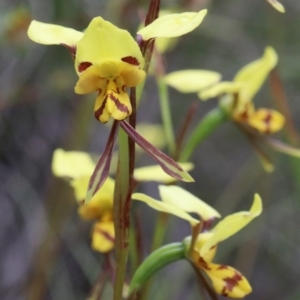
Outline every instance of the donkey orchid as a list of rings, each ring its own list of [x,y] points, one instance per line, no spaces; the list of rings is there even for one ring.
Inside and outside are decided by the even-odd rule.
[[[37,21],[32,21],[28,30],[28,35],[31,40],[38,43],[48,45],[62,45],[67,47],[74,58],[75,70],[79,77],[79,79],[74,89],[77,94],[86,94],[98,91],[94,111],[96,119],[105,124],[111,117],[117,120],[123,120],[131,114],[132,109],[129,97],[125,88],[135,87],[143,81],[146,75],[143,69],[145,63],[142,54],[138,45],[128,31],[119,28],[115,26],[101,17],[94,17],[84,32],[80,32],[73,29],[51,24],[42,23]],[[195,29],[202,21],[207,11],[203,10],[197,13],[187,13],[168,15],[161,17],[149,25],[141,29],[138,33],[143,40],[147,40],[158,37],[174,37],[182,35]]]
[[[158,201],[144,194],[138,193],[133,194],[132,198],[146,203],[147,205],[156,210],[172,214],[188,221],[194,229],[201,223],[201,233],[196,235],[196,239],[189,237],[185,238],[183,242],[185,246],[185,256],[199,272],[204,272],[211,281],[214,289],[216,293],[233,298],[242,298],[253,290],[247,280],[240,272],[229,266],[212,263],[218,244],[238,232],[262,212],[262,202],[260,197],[256,193],[252,206],[249,211],[238,212],[228,216],[221,221],[212,229],[208,229],[214,219],[221,217],[218,212],[204,202],[180,187],[172,186],[159,186],[159,190],[162,201]],[[189,213],[195,213],[200,216],[202,222],[191,216]]]

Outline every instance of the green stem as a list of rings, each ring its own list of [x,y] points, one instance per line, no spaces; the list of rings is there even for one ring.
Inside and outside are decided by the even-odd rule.
[[[171,156],[174,155],[175,151],[175,140],[172,122],[170,107],[169,98],[168,88],[163,79],[160,75],[156,79],[157,84],[159,93],[160,107],[163,125],[164,130],[168,147],[169,148],[169,152]]]
[[[224,122],[227,118],[226,112],[220,107],[217,107],[212,110],[201,120],[196,128],[195,128],[186,144],[186,145],[181,154],[179,160],[183,162],[188,161],[190,157],[193,153],[197,146],[204,140],[220,125]]]
[[[129,295],[136,291],[153,275],[162,268],[167,265],[171,263],[185,258],[185,249],[183,243],[172,243],[158,249],[150,254],[143,262],[139,267],[135,273],[131,281],[129,288]]]
[[[114,212],[115,239],[116,257],[117,264],[116,267],[116,274],[114,286],[114,300],[122,300],[123,286],[125,279],[127,261],[129,249],[129,212],[126,204],[129,193],[131,191],[130,184],[129,146],[127,134],[120,128],[119,133],[119,157],[117,170],[115,183],[114,204],[113,212]]]

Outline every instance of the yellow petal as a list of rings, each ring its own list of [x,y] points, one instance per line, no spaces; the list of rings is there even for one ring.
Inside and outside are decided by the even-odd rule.
[[[217,293],[231,298],[242,298],[252,292],[252,288],[247,280],[240,272],[233,268],[229,266],[209,263],[210,264],[206,264],[206,268],[202,269],[208,276],[211,280],[214,288]]]
[[[159,191],[162,201],[178,208],[186,212],[191,213],[197,213],[205,221],[215,218],[219,218],[220,214],[214,209],[204,202],[192,194],[180,187],[176,186],[165,186],[159,185]]]
[[[251,208],[249,212],[246,211],[242,212],[235,213],[226,217],[216,225],[212,231],[214,233],[212,237],[204,244],[200,251],[200,256],[203,257],[210,248],[215,246],[220,242],[228,238],[233,235],[244,227],[256,217],[260,215],[262,211],[262,202],[260,196],[257,194],[255,194],[253,203]]]
[[[238,83],[232,82],[223,81],[205,89],[199,92],[198,95],[202,100],[206,100],[210,98],[213,98],[226,93],[230,93],[230,94],[239,92],[243,86],[243,84],[242,83]]]
[[[221,78],[221,74],[212,71],[204,70],[181,70],[183,71],[178,71],[167,74],[164,78],[165,82],[172,87],[183,93],[192,93],[200,91],[200,90],[218,82]]]
[[[105,201],[112,201],[114,189],[114,180],[109,177],[108,177],[105,182],[101,188],[92,198],[88,203],[100,202],[104,200]],[[70,182],[71,186],[74,188],[75,196],[75,197],[79,203],[85,202],[84,201],[90,178],[91,174],[89,176],[85,176],[78,178],[75,179]]]
[[[176,179],[170,176],[163,171],[159,165],[153,165],[155,166],[150,166],[138,168],[137,167],[134,171],[134,179],[138,181],[155,181],[165,183],[167,184],[172,183],[176,181]],[[179,164],[184,170],[188,172],[194,168],[194,165],[191,163],[179,163]]]
[[[99,91],[99,93],[104,92],[106,89],[107,84],[107,80],[100,77],[99,74],[99,67],[97,66],[92,65],[86,69],[80,76],[78,81],[75,87],[75,93],[80,94],[84,94],[91,93],[97,91]]]
[[[240,96],[243,102],[247,102],[251,101],[254,96],[261,87],[266,79],[270,71],[277,65],[278,57],[275,51],[272,47],[266,47],[263,56],[259,59],[252,62],[248,64],[239,71],[234,78],[234,82],[247,83],[242,90]]]
[[[178,14],[173,14],[167,15],[160,17],[153,22],[149,25],[145,27],[138,31],[138,34],[142,36],[143,40],[148,40],[152,38],[163,37],[177,37],[185,34],[193,30],[200,25],[204,18],[207,13],[207,10],[201,10],[199,13],[189,12]]]
[[[68,46],[75,46],[79,40],[83,37],[83,33],[70,28],[65,27],[51,24],[44,23],[36,21],[32,21],[28,29],[28,37],[32,40],[37,43],[48,45],[58,44],[64,44]]]
[[[204,232],[200,234],[199,234],[196,240],[192,254],[192,258],[195,264],[200,268],[201,268],[203,264],[206,264],[211,262],[214,258],[216,253],[217,247],[217,245],[213,247],[212,247],[207,251],[203,257],[200,257],[200,251],[202,247],[206,242],[209,239],[213,236],[213,233],[211,232]]]
[[[114,241],[115,237],[114,226],[113,222],[97,222],[94,226],[92,234],[92,248],[97,251],[104,253],[108,252],[112,250],[114,246]]]
[[[115,80],[109,80],[106,89],[105,94],[101,93],[97,98],[95,104],[94,110],[95,116],[100,122],[105,123],[112,117],[116,120],[122,120],[131,115],[132,109],[129,97],[125,90],[125,86],[118,82],[122,78],[119,78]]]
[[[145,203],[152,208],[158,211],[168,213],[176,216],[183,219],[187,220],[193,226],[199,224],[199,220],[193,218],[188,214],[175,206],[154,199],[144,194],[140,193],[136,193],[132,194],[132,199],[141,201]]]
[[[278,112],[274,110],[268,109],[263,109],[263,108],[256,111],[249,117],[247,121],[249,125],[257,130],[261,133],[274,133],[282,129],[283,125],[284,127],[285,120],[284,116]]]
[[[286,12],[285,11],[285,8],[284,7],[279,1],[275,0],[267,0],[276,10],[282,13]]]
[[[177,44],[179,39],[177,38],[157,38],[155,41],[155,47],[159,53],[164,53],[168,51],[173,49],[176,45]],[[167,10],[160,10],[159,13],[159,17],[165,16],[174,13],[173,11]]]
[[[52,167],[52,171],[55,176],[62,177],[68,177],[73,179],[82,177],[83,176],[91,176],[94,169],[95,165],[91,157],[88,153],[77,151],[65,151],[62,149],[56,149],[53,154]]]
[[[120,68],[120,75],[124,81],[124,85],[127,87],[134,87],[141,83],[145,79],[146,75],[145,71],[144,71],[140,69],[135,66],[131,65],[127,63],[121,63]]]
[[[137,44],[128,31],[121,29],[106,21],[100,17],[96,17],[91,22],[86,30],[82,39],[77,43],[77,52],[75,62],[75,68],[78,73],[78,65],[83,62],[88,62],[100,66],[102,63],[107,61],[124,62],[143,70],[144,65],[144,59]]]

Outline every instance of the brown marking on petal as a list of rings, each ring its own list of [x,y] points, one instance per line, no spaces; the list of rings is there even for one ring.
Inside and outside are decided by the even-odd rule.
[[[208,266],[208,265],[206,261],[201,257],[199,257],[198,261],[202,268],[209,271],[210,270],[212,269]]]
[[[121,58],[122,61],[128,63],[132,65],[139,66],[140,64],[136,58],[132,56],[129,56]]]
[[[74,60],[76,56],[76,54],[77,49],[76,45],[72,45],[72,46],[62,43],[59,45],[61,45],[67,48],[67,49],[73,58]]]
[[[80,72],[80,73],[84,71],[92,65],[92,63],[88,62],[83,62],[79,64],[78,68],[78,72]]]
[[[115,97],[113,93],[108,93],[108,95],[109,99],[110,99],[114,102],[116,106],[119,111],[127,113],[127,115],[129,115],[129,111],[127,106],[121,103],[117,97]]]
[[[217,270],[228,269],[228,266],[224,265],[220,265]]]
[[[100,108],[95,111],[94,110],[94,115],[97,120],[100,121],[100,117],[102,114],[106,104],[107,100],[107,95],[106,95],[104,100],[103,101],[102,106],[101,104]]]
[[[272,114],[271,112],[268,112],[266,116],[263,120],[263,121],[266,125],[266,128],[265,132],[266,134],[271,133],[270,126],[271,128]]]
[[[108,232],[101,229],[97,227],[96,228],[96,232],[101,234],[102,235],[108,240],[113,243],[114,243],[115,240],[113,236],[111,236]]]
[[[211,218],[205,221],[203,221],[202,225],[201,232],[205,232],[209,230],[211,228],[213,221],[214,223],[215,218]]]
[[[120,91],[118,87],[117,86],[116,93],[120,94]]]
[[[123,92],[126,92],[126,86],[124,84],[122,87]]]
[[[240,273],[236,272],[235,273],[233,277],[228,277],[223,279],[223,282],[224,280],[226,287],[225,285],[222,291],[222,295],[224,291],[225,294],[227,290],[231,292],[232,291],[234,287],[238,285],[238,282],[242,280],[242,275]]]

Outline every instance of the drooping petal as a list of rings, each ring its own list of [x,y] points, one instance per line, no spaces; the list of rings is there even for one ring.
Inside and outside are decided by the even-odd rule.
[[[66,177],[74,179],[79,178],[85,176],[89,176],[92,174],[95,164],[89,154],[84,152],[76,151],[65,151],[62,149],[56,149],[53,154],[52,165],[52,171],[55,176],[62,177]]]
[[[92,233],[92,248],[97,251],[104,253],[108,252],[112,250],[114,246],[115,236],[114,226],[113,222],[103,222],[99,221],[94,225]]]
[[[220,214],[213,208],[192,194],[180,187],[176,186],[165,186],[159,185],[159,191],[160,195],[163,202],[177,207],[188,213],[197,213],[205,221],[220,217]]]
[[[192,226],[198,225],[200,221],[192,217],[181,209],[167,203],[166,203],[156,200],[153,198],[141,193],[136,193],[132,194],[132,199],[141,201],[145,203],[152,208],[158,211],[159,211],[171,214],[183,219],[187,220],[191,225]]]
[[[181,71],[176,71],[168,74],[164,76],[164,80],[167,84],[176,89],[180,92],[185,93],[191,93],[198,92],[204,88],[206,88],[213,84],[217,83],[221,78],[221,74],[219,73],[207,70],[183,70]]]
[[[215,290],[218,294],[232,298],[242,298],[252,292],[252,288],[247,280],[240,272],[233,268],[229,266],[209,263],[210,264],[206,264],[206,268],[201,268],[208,276],[211,280]]]
[[[233,235],[244,227],[256,217],[260,215],[262,211],[262,202],[260,196],[257,194],[255,194],[253,203],[251,208],[249,212],[247,211],[235,213],[226,217],[215,226],[212,232],[214,233],[212,237],[204,244],[200,251],[200,256],[203,257],[210,248],[215,246],[220,242],[228,238]]]
[[[239,92],[243,86],[244,85],[243,83],[239,83],[223,81],[205,89],[199,92],[198,95],[201,100],[207,100],[207,99],[216,97],[222,94],[229,93],[231,93],[230,94]]]
[[[46,45],[55,45],[64,44],[71,47],[76,45],[79,40],[83,37],[83,33],[75,30],[71,28],[64,27],[62,26],[39,22],[34,20],[31,23],[28,29],[28,37],[35,42]]]
[[[75,68],[78,73],[78,67],[81,62],[90,62],[94,65],[100,66],[104,62],[112,61],[113,62],[125,62],[138,68],[143,69],[144,65],[144,59],[137,44],[128,31],[121,29],[106,21],[100,17],[95,17],[90,23],[84,34],[83,38],[77,43],[77,53],[75,63]]]
[[[179,180],[188,182],[192,182],[194,181],[192,177],[176,162],[168,156],[155,147],[141,136],[131,125],[124,121],[121,121],[120,123],[125,132],[129,135],[132,140],[136,143],[147,153],[156,161],[167,174]]]
[[[234,82],[246,83],[245,87],[241,91],[240,97],[243,102],[247,102],[251,101],[254,96],[263,84],[267,77],[270,71],[277,65],[278,57],[275,51],[272,47],[266,47],[264,53],[262,57],[248,64],[239,71],[234,78]]]
[[[170,176],[163,171],[160,166],[156,165],[152,166],[148,166],[146,167],[136,168],[134,171],[134,179],[138,181],[154,181],[163,183],[168,184],[172,183],[176,181],[176,179]],[[188,172],[194,168],[194,165],[191,163],[179,163],[179,164],[184,170]]]
[[[285,8],[284,7],[279,1],[275,0],[267,0],[276,10],[282,13],[286,12],[285,11]]]
[[[100,188],[101,188],[108,177],[109,173],[110,162],[111,162],[113,148],[116,134],[118,126],[118,122],[114,121],[105,149],[96,166],[91,176],[88,186],[88,191],[87,189],[85,200],[87,204]]]
[[[283,125],[284,127],[285,120],[284,116],[275,110],[267,109],[262,108],[257,110],[249,117],[247,121],[249,125],[257,130],[261,133],[274,133],[282,129]]]
[[[207,13],[207,10],[202,10],[197,13],[191,12],[182,13],[178,14],[173,14],[167,15],[160,17],[153,22],[147,26],[138,31],[137,34],[141,35],[144,40],[148,40],[152,38],[163,37],[177,37],[185,34],[193,30],[200,25],[204,18]]]

